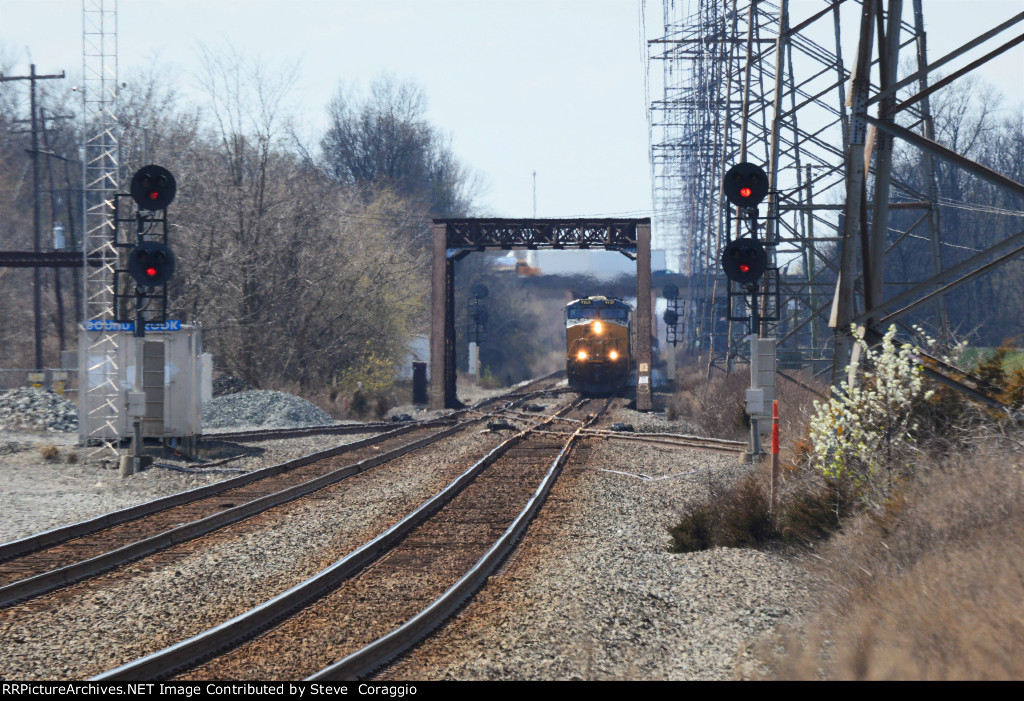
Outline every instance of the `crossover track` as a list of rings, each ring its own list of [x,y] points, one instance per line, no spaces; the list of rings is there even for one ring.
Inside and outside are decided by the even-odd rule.
[[[560,370],[521,386],[517,391],[500,395],[486,399],[468,408],[458,410],[441,419],[398,423],[393,421],[389,422],[373,422],[354,424],[311,426],[291,428],[263,429],[244,431],[228,431],[205,434],[203,438],[207,440],[221,440],[243,442],[250,442],[321,435],[343,435],[363,433],[376,433],[390,431],[401,425],[435,425],[440,422],[453,420],[469,411],[483,409],[495,403],[520,399],[528,399],[536,394],[538,386],[548,384],[565,374]],[[569,391],[566,389],[548,389],[552,392]]]
[[[580,433],[587,438],[623,440],[702,449],[731,453],[745,453],[748,449],[748,444],[744,442],[680,434],[620,432],[596,429],[585,429]]]
[[[459,412],[461,418],[446,417],[437,421],[402,425],[376,436],[336,447],[209,485],[36,535],[0,546],[0,607],[5,607],[112,569],[171,546],[183,543],[296,499],[441,440],[504,411],[504,406],[486,415],[479,412],[483,403]],[[549,390],[517,393],[509,408],[543,395]],[[488,400],[486,404],[510,400],[509,394]]]
[[[418,642],[473,594],[512,548],[544,500],[582,430],[604,412],[613,399],[580,401],[512,436],[466,470],[447,487],[387,531],[317,575],[256,608],[192,638],[98,676],[96,680],[165,678],[183,669],[182,678],[296,678],[333,679],[361,677]],[[561,414],[573,414],[581,423],[555,437],[550,428]]]

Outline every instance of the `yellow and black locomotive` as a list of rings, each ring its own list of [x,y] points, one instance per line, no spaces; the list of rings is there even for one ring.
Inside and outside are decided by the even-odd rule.
[[[611,394],[626,384],[632,369],[632,331],[633,311],[631,306],[619,299],[600,296],[591,296],[575,300],[566,306],[567,370],[568,381],[571,388],[583,394],[592,395]]]

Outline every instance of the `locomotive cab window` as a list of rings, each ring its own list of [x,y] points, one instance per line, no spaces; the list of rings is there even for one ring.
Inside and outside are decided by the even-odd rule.
[[[597,309],[590,307],[576,307],[568,309],[568,319],[593,319],[597,318]]]

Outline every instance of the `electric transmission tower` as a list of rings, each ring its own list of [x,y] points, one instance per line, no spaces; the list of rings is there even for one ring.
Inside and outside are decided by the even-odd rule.
[[[778,338],[781,366],[812,368],[838,383],[856,357],[855,336],[878,337],[889,323],[904,323],[908,311],[925,312],[940,337],[948,330],[944,297],[949,291],[1024,251],[1024,232],[994,244],[951,266],[944,259],[936,165],[939,160],[1014,195],[1024,195],[1024,186],[935,142],[929,96],[988,60],[1022,43],[1024,35],[998,37],[1024,20],[1024,12],[929,61],[922,0],[828,0],[791,6],[789,0],[662,0],[662,35],[648,41],[648,81],[661,83],[664,95],[651,103],[655,238],[659,245],[675,252],[688,283],[680,299],[685,344],[712,366],[728,371],[744,351],[747,328],[724,315],[731,290],[720,265],[721,251],[743,232],[740,212],[727,204],[722,192],[722,174],[738,162],[756,163],[769,175],[770,191],[759,229],[770,258],[761,286],[761,309],[767,310],[758,335]],[[886,280],[886,261],[901,255],[927,259],[928,276],[917,280]],[[891,165],[896,143],[920,163],[916,183],[902,181]],[[855,56],[843,57],[843,36],[858,36]],[[948,71],[959,62],[966,64],[934,82],[936,70]],[[988,51],[968,63],[968,51]]]

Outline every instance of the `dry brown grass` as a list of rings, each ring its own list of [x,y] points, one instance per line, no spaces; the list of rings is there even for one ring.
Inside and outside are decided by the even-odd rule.
[[[779,514],[771,530],[764,529],[764,475],[756,469],[736,481],[710,484],[707,496],[681,506],[673,532],[676,548],[687,550],[723,545],[747,546],[776,541],[819,544],[797,552],[818,576],[817,614],[764,647],[761,654],[774,677],[783,679],[906,680],[1024,679],[1024,492],[1024,433],[1005,419],[994,421],[967,404],[946,415],[935,402],[920,411],[916,446],[933,451],[887,471],[900,479],[879,508],[859,509],[842,485],[827,483],[809,468],[805,427],[815,393],[780,380],[784,478]],[[694,371],[684,375],[672,406],[711,435],[723,435],[719,427],[733,425],[733,437],[744,437],[731,419],[748,378],[742,373],[708,382]]]
[[[709,381],[705,370],[692,365],[678,370],[676,382],[677,391],[667,402],[666,410],[670,416],[687,419],[696,426],[701,435],[728,439],[743,440],[749,431],[744,412],[745,391],[749,384],[749,370],[746,366],[738,367],[730,376],[716,372]]]
[[[887,679],[1024,679],[1024,520],[1024,467],[1019,449],[986,442],[960,457],[938,460],[896,494],[882,515],[863,513],[845,523],[843,533],[833,538],[814,558],[823,581],[821,615],[782,644],[784,654],[766,653],[778,678]]]
[[[729,376],[716,371],[709,380],[704,368],[692,365],[680,369],[677,373],[677,391],[667,402],[666,411],[670,418],[681,417],[694,423],[702,435],[739,440],[745,440],[749,435],[749,423],[745,413],[745,392],[751,382],[749,366],[737,366]],[[813,408],[813,400],[822,398],[826,389],[825,384],[811,377],[809,373],[788,371],[789,375],[800,381],[805,387],[781,378],[777,379],[777,394],[780,410],[780,429],[783,445],[781,457],[784,464],[794,463],[799,441],[807,436],[807,417]],[[768,433],[770,427],[764,427],[763,433]]]
[[[839,514],[848,511],[848,501],[840,499],[836,488],[819,476],[806,473],[786,473],[782,477],[774,518],[771,511],[770,468],[764,465],[752,466],[741,475],[733,478],[708,473],[703,492],[677,506],[674,524],[669,530],[672,552],[691,552],[717,547],[760,547],[779,543],[802,546],[810,545],[831,535],[840,525]]]

